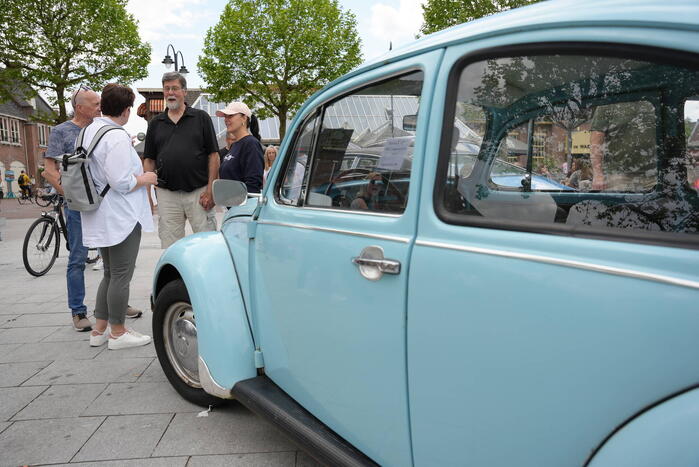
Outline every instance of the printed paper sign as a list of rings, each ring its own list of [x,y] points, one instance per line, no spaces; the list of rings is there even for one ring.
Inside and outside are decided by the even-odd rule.
[[[408,156],[408,148],[413,138],[411,137],[402,137],[398,138],[388,138],[385,142],[382,155],[376,168],[387,170],[400,170],[403,166],[405,160]]]

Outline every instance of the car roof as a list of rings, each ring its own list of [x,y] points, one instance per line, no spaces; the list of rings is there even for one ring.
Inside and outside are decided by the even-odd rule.
[[[426,36],[371,60],[365,62],[349,73],[335,80],[316,93],[316,95],[331,86],[372,69],[416,55],[457,43],[480,39],[509,32],[522,32],[555,27],[586,26],[618,26],[622,27],[641,26],[659,28],[679,29],[699,32],[699,0],[587,0],[583,2],[579,0],[551,0],[503,12],[451,27]],[[696,49],[696,44],[688,44],[688,50]]]
[[[699,2],[695,0],[585,0],[551,0],[503,12],[451,27],[424,37],[361,65],[357,71],[391,61],[399,60],[411,55],[450,45],[454,43],[478,39],[494,35],[500,35],[510,31],[520,32],[539,29],[543,27],[566,26],[604,25],[609,26],[644,26],[699,31]]]
[[[699,0],[549,0],[531,5],[510,10],[451,27],[441,31],[428,35],[376,58],[367,61],[352,71],[334,80],[310,96],[296,114],[296,118],[300,117],[310,105],[314,105],[315,99],[328,89],[359,74],[417,55],[456,44],[516,32],[529,32],[542,29],[592,26],[617,27],[642,27],[699,32]],[[684,48],[689,51],[699,51],[699,45],[695,43],[686,43]]]

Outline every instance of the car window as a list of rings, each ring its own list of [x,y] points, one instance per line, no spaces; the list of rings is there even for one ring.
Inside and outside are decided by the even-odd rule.
[[[284,204],[294,205],[298,205],[303,193],[305,186],[306,167],[313,143],[314,133],[319,119],[316,115],[304,123],[296,138],[292,149],[286,162],[285,175],[282,181],[279,192],[278,201]]]
[[[696,156],[699,151],[699,129],[693,141],[692,132],[696,129],[698,72],[683,67],[621,58],[573,55],[535,55],[495,58],[467,64],[459,74],[455,102],[450,102],[453,113],[445,130],[442,157],[447,158],[442,197],[444,211],[457,215],[449,219],[466,222],[473,217],[502,221],[537,223],[614,231],[641,231],[695,233],[699,232],[699,203],[696,186]],[[675,135],[681,132],[688,137],[679,139]]]
[[[417,115],[423,79],[423,72],[413,72],[362,88],[336,100],[325,107],[312,160],[305,206],[394,214],[403,213],[407,203],[415,134],[415,125],[404,125],[404,118]]]

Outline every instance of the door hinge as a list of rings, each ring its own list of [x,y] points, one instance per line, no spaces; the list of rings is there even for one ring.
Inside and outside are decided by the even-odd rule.
[[[256,235],[256,232],[257,222],[253,221],[249,221],[247,226],[248,230],[248,238],[250,239],[254,239]]]
[[[255,367],[259,369],[260,368],[264,368],[264,362],[263,353],[262,351],[258,349],[259,350],[255,350],[254,355]]]

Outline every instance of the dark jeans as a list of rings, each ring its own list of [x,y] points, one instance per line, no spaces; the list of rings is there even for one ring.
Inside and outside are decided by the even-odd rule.
[[[81,217],[79,211],[71,210],[64,206],[64,212],[67,230],[68,244],[70,249],[66,276],[67,281],[68,304],[73,315],[75,315],[87,312],[87,308],[84,303],[85,291],[84,273],[86,261],[88,256],[88,248],[83,246],[82,239]]]

